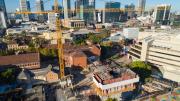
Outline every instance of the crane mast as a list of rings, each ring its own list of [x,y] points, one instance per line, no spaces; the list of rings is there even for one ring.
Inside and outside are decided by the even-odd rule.
[[[64,53],[62,39],[62,33],[61,26],[60,13],[59,14],[60,10],[59,12],[58,0],[55,0],[54,5],[54,10],[56,17],[56,30],[57,38],[58,52],[59,64],[60,76],[59,74],[60,78],[60,79],[64,78],[64,66],[65,68],[64,61]]]

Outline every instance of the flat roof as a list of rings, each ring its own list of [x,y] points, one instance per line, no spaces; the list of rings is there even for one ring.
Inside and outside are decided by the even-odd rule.
[[[108,84],[121,81],[122,80],[126,80],[135,78],[137,75],[132,71],[130,69],[117,67],[111,67],[111,68],[106,65],[100,67],[103,68],[102,70],[96,73],[94,73],[94,77],[98,80],[97,81],[103,84]]]

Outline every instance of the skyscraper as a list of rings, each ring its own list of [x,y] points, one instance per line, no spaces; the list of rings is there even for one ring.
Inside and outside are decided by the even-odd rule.
[[[44,7],[43,0],[36,0],[36,11],[40,12],[44,11]],[[45,20],[45,15],[43,14],[37,14],[36,16],[38,21],[40,22],[44,22]]]
[[[71,17],[71,10],[70,12],[71,8],[71,0],[63,0],[63,4],[64,12],[64,19],[67,19]]]
[[[120,13],[121,15],[120,10],[120,4],[121,6],[120,2],[116,2],[110,1],[111,2],[106,2],[105,6],[105,10],[114,9],[119,9],[119,12],[110,12],[106,11],[105,14],[105,22],[109,23],[110,22],[116,22],[120,21]]]
[[[3,28],[7,28],[7,24],[5,16],[5,13],[2,11],[0,11],[0,29]]]
[[[81,13],[83,13],[83,0],[76,0],[75,3],[75,7],[76,17],[82,19],[83,19],[83,17]]]
[[[30,11],[31,11],[30,5],[30,1],[28,0],[27,1],[27,10]]]
[[[155,8],[154,15],[154,22],[158,24],[162,24],[165,25],[169,23],[170,21],[170,15],[171,5],[165,4],[161,4],[163,5],[159,5]]]
[[[84,11],[84,17],[83,17],[86,22],[89,23],[94,23],[96,17],[95,16],[95,0],[84,0],[83,6],[84,10],[83,13]],[[86,11],[89,10],[88,12]]]
[[[135,5],[133,4],[129,4],[131,5],[125,5],[125,14],[127,18],[131,18],[135,17]]]
[[[7,24],[7,18],[6,6],[4,0],[0,0],[0,8],[1,16],[1,20],[3,20],[4,19],[6,21],[0,21],[6,23],[6,24],[3,25],[5,25]],[[6,28],[8,26],[4,26]],[[3,15],[3,19],[2,18]],[[4,13],[5,14],[3,14],[3,13]]]
[[[20,0],[20,9],[22,12],[25,11],[30,11],[30,2],[26,0]],[[29,15],[27,14],[22,14],[22,17],[23,21],[29,21]]]
[[[85,20],[86,23],[94,23],[95,19],[96,19],[95,12],[95,0],[76,0],[75,3],[76,13],[77,17],[79,17],[81,19]]]
[[[6,8],[4,0],[0,0],[0,11],[4,11],[2,12],[6,13]]]
[[[138,12],[140,16],[144,13],[145,10],[146,0],[138,0]]]

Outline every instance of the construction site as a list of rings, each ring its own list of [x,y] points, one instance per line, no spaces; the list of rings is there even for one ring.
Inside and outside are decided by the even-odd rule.
[[[13,41],[19,40],[25,43],[25,47],[21,47],[16,43],[6,43],[7,49],[11,52],[12,48],[16,50],[14,53],[8,56],[1,56],[0,58],[5,60],[0,62],[0,67],[4,68],[7,65],[14,65],[21,69],[17,74],[18,82],[17,91],[13,90],[0,95],[0,100],[5,101],[8,99],[15,99],[29,101],[107,101],[111,98],[114,98],[118,101],[120,101],[136,99],[137,95],[142,93],[139,90],[143,89],[145,92],[150,93],[166,90],[166,88],[171,89],[171,84],[168,82],[162,82],[156,79],[141,86],[142,81],[140,75],[131,68],[132,59],[127,58],[129,49],[138,40],[140,29],[146,30],[151,30],[150,27],[154,25],[153,22],[154,18],[149,15],[153,12],[145,12],[145,7],[136,7],[132,4],[123,5],[126,7],[121,8],[121,3],[112,1],[104,0],[100,1],[105,4],[105,8],[96,8],[95,0],[73,0],[74,4],[74,7],[70,7],[70,0],[44,0],[46,1],[37,0],[36,3],[37,9],[39,4],[49,4],[53,2],[52,10],[44,10],[28,10],[28,1],[24,0],[20,0],[20,9],[13,14],[22,16],[22,22],[7,30],[7,35],[5,39]],[[163,5],[156,8],[156,13],[161,12],[162,10],[170,10],[171,6],[169,5]],[[37,19],[30,21],[30,15],[36,15]],[[158,101],[162,97],[171,95],[169,93],[157,97]],[[146,18],[137,19],[137,17],[144,17],[145,15],[149,17],[145,23]],[[177,95],[179,94],[179,89],[172,94]],[[27,38],[22,41],[20,32],[22,36]],[[44,21],[43,17],[49,19]],[[8,98],[9,94],[13,97]],[[30,42],[26,43],[28,38]],[[164,15],[168,12],[164,11]],[[144,6],[143,1],[141,6]],[[169,23],[168,21],[162,23]],[[141,99],[147,99],[145,97]]]

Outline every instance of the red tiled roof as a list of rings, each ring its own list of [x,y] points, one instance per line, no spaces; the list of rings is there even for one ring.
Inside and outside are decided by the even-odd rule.
[[[14,55],[6,56],[0,56],[0,65],[11,65],[20,64],[34,62],[40,62],[40,60],[39,53],[29,53],[27,54]]]

